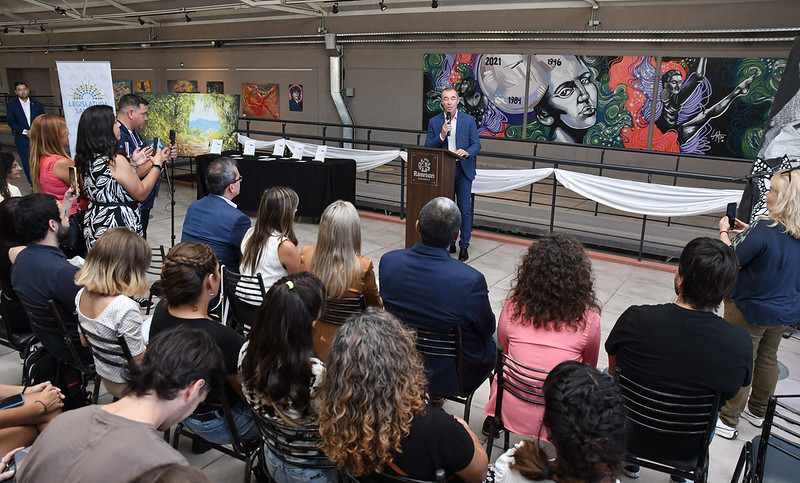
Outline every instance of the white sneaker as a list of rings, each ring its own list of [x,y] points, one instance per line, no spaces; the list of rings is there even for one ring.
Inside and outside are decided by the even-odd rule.
[[[762,427],[765,418],[756,416],[750,412],[749,408],[745,408],[743,412],[740,415],[740,417],[746,420],[754,426],[758,428]]]
[[[719,419],[718,419],[716,423],[716,427],[715,434],[721,437],[726,439],[733,440],[737,438],[738,434],[738,430],[725,424]]]

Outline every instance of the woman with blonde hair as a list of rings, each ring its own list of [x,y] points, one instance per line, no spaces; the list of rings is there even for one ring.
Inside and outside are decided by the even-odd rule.
[[[740,272],[735,286],[729,297],[724,298],[724,319],[730,323],[744,327],[750,332],[753,344],[754,367],[751,386],[742,387],[736,396],[727,402],[721,411],[716,433],[729,439],[734,439],[740,416],[758,428],[762,425],[769,399],[774,393],[778,377],[777,351],[786,327],[800,321],[800,170],[795,168],[777,172],[771,179],[770,188],[766,196],[766,204],[769,214],[748,225],[737,219],[734,227],[730,227],[727,216],[719,220],[720,240],[733,247],[739,260]]]
[[[297,248],[297,240],[293,228],[293,221],[299,202],[299,196],[289,187],[271,187],[264,191],[260,202],[255,225],[246,232],[241,243],[242,258],[239,269],[243,275],[255,276],[259,272],[262,276],[266,290],[281,277],[301,271],[299,254]]]
[[[353,316],[338,330],[331,347],[326,375],[317,392],[319,400],[318,422],[325,452],[335,464],[362,481],[381,481],[381,473],[433,481],[437,469],[444,469],[447,477],[455,475],[466,483],[479,483],[485,478],[488,465],[487,456],[476,436],[464,421],[434,406],[426,406],[425,397],[426,384],[422,359],[415,347],[413,333],[388,312],[373,307],[360,314]]]
[[[75,162],[67,155],[65,148],[68,144],[68,131],[64,118],[57,116],[44,114],[35,118],[29,131],[30,141],[30,158],[31,178],[34,192],[40,192],[56,196],[62,202],[65,191],[71,186],[70,167],[75,166]],[[78,209],[78,204],[73,204],[69,215],[75,214]]]
[[[364,296],[367,306],[383,307],[376,282],[372,260],[361,256],[361,235],[360,218],[354,206],[350,202],[338,200],[330,204],[324,211],[320,219],[317,244],[304,246],[300,252],[301,270],[306,270],[317,276],[324,283],[329,298],[342,298]],[[317,355],[321,360],[326,361],[331,341],[339,326],[319,321],[314,328],[314,344]]]
[[[138,304],[131,297],[136,296],[143,297],[149,292],[149,286],[146,279],[146,270],[150,263],[151,249],[142,237],[123,227],[117,227],[105,232],[98,240],[93,250],[88,252],[84,266],[76,273],[76,284],[81,287],[75,298],[75,303],[80,325],[93,334],[114,340],[123,336],[134,362],[143,357],[145,346],[142,331],[143,318]],[[108,392],[119,399],[123,396],[127,385],[123,369],[95,357],[95,365]],[[97,341],[97,345],[102,347],[104,343]]]

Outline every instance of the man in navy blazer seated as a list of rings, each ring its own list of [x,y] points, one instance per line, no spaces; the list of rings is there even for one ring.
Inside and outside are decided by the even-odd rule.
[[[14,140],[24,172],[30,184],[31,180],[29,161],[29,135],[28,131],[34,119],[40,115],[45,114],[45,110],[41,103],[29,97],[29,90],[27,86],[24,82],[15,82],[15,93],[19,98],[10,101],[7,105],[7,123],[14,132]]]
[[[446,249],[458,235],[461,218],[458,207],[450,198],[438,197],[427,203],[420,212],[416,227],[422,241],[410,248],[389,252],[382,257],[379,266],[380,290],[385,309],[410,326],[438,332],[445,332],[460,325],[462,333],[462,392],[459,387],[455,360],[442,358],[426,358],[425,365],[429,383],[428,390],[434,399],[438,396],[455,396],[470,392],[483,382],[494,366],[497,346],[492,337],[496,329],[495,318],[490,305],[485,277],[474,268],[451,258]]]
[[[206,183],[209,195],[194,202],[188,208],[183,226],[181,242],[202,242],[208,244],[215,252],[220,265],[224,265],[230,270],[237,272],[241,256],[240,247],[242,239],[251,225],[249,217],[240,211],[232,200],[240,193],[242,179],[234,161],[227,157],[220,157],[209,164],[205,175]]]
[[[425,146],[450,150],[455,153],[461,158],[457,163],[455,181],[455,198],[461,214],[461,223],[459,247],[459,261],[467,261],[469,257],[468,250],[471,235],[472,219],[471,194],[472,183],[476,174],[476,167],[475,158],[481,148],[475,119],[468,114],[458,111],[459,99],[457,91],[451,87],[442,90],[441,101],[444,111],[429,120],[428,129]],[[455,253],[455,241],[449,245],[451,253]]]

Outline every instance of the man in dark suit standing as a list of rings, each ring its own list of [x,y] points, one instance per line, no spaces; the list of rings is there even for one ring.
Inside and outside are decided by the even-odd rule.
[[[381,259],[379,269],[381,295],[386,309],[408,325],[436,332],[445,332],[457,326],[462,328],[462,387],[460,388],[454,359],[426,358],[425,365],[429,383],[429,393],[434,396],[454,396],[471,391],[483,382],[494,366],[497,345],[492,338],[496,328],[495,318],[490,305],[485,277],[472,267],[452,259],[447,252],[447,247],[457,236],[461,218],[457,206],[450,198],[438,197],[429,202],[422,208],[416,225],[421,241],[408,249],[396,250],[385,254]]]
[[[215,252],[220,265],[224,265],[230,270],[237,272],[241,256],[240,247],[242,239],[251,225],[249,217],[240,211],[232,200],[240,192],[242,178],[233,160],[226,157],[220,157],[209,164],[205,174],[209,195],[194,202],[189,207],[184,221],[181,242],[202,242],[208,244]]]
[[[430,119],[428,129],[425,146],[450,150],[458,155],[460,159],[457,163],[455,182],[455,198],[461,214],[461,226],[459,246],[459,261],[467,261],[469,257],[468,250],[471,234],[472,221],[471,188],[476,172],[475,158],[481,148],[475,119],[468,114],[458,111],[459,97],[457,91],[451,87],[443,89],[441,96],[443,112]],[[455,253],[455,241],[450,246],[451,253]]]
[[[7,123],[13,131],[15,143],[25,175],[31,184],[31,179],[29,163],[29,135],[28,131],[33,121],[36,117],[46,113],[41,103],[29,97],[29,90],[27,86],[24,82],[15,82],[15,94],[19,97],[7,103]]]

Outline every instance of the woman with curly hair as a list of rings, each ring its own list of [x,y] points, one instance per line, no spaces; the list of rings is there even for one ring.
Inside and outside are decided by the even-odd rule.
[[[324,448],[331,461],[362,481],[382,481],[380,474],[408,476],[419,479],[434,480],[436,469],[444,469],[447,476],[455,475],[465,482],[481,482],[486,476],[488,459],[476,436],[462,420],[425,403],[425,381],[422,358],[415,349],[413,333],[386,311],[372,307],[361,314],[354,316],[338,330],[331,347],[326,376],[318,391],[320,406],[318,420]]]
[[[623,463],[629,436],[629,428],[621,397],[612,379],[586,364],[568,361],[556,366],[547,377],[543,385],[544,403],[544,426],[549,440],[556,448],[556,458],[551,461],[543,448],[528,440],[521,442],[498,459],[495,464],[495,482],[500,483],[518,483],[530,481],[553,481],[561,483],[610,483],[619,481],[615,477]]]
[[[13,181],[20,178],[20,175],[22,168],[11,153],[0,152],[0,201],[13,197],[20,197],[21,195],[20,189],[11,183]]]
[[[503,348],[505,353],[519,363],[548,372],[559,363],[569,360],[597,365],[601,335],[599,309],[593,288],[591,264],[582,246],[576,239],[564,234],[553,233],[542,237],[530,246],[519,267],[509,298],[502,309],[497,328],[498,346]],[[518,434],[546,439],[541,430],[543,406],[531,404],[517,398],[510,397],[503,400],[503,423],[507,429]],[[496,379],[492,385],[490,398],[484,411],[488,416],[484,424],[484,432],[488,434],[490,418],[495,415],[496,395]]]
[[[312,328],[324,309],[325,297],[325,288],[319,279],[306,271],[279,279],[269,290],[246,342],[240,351],[239,362],[243,393],[251,409],[263,417],[276,420],[287,426],[312,428],[316,427],[315,392],[323,377],[324,365],[314,354],[312,339]],[[273,480],[287,483],[313,481],[321,482],[338,480],[337,471],[332,469],[304,468],[285,462],[286,456],[276,455],[269,445],[264,445],[264,453],[267,469]]]
[[[325,286],[328,296],[334,298],[357,297],[363,294],[367,306],[383,307],[377,285],[372,261],[361,255],[361,229],[359,215],[352,203],[346,201],[338,200],[330,204],[321,215],[319,226],[317,244],[304,246],[301,251],[301,269],[309,271],[318,277]],[[331,341],[339,326],[320,321],[315,324],[313,337],[316,354],[322,361],[326,361]]]

